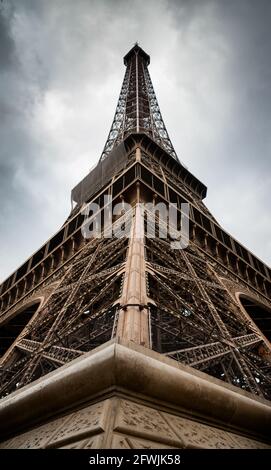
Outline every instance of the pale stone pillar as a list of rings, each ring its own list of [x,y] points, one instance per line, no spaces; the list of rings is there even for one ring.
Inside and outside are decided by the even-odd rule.
[[[146,270],[144,252],[144,226],[143,211],[138,202],[134,212],[129,243],[128,254],[125,269],[123,291],[120,301],[121,309],[119,315],[117,330],[117,337],[132,341],[148,348],[150,344],[149,331],[149,312],[146,306],[148,301],[146,287]]]

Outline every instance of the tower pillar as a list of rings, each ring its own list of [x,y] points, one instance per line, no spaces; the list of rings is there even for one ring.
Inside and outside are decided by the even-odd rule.
[[[134,342],[149,348],[150,343],[149,320],[149,313],[147,305],[146,278],[146,271],[144,251],[145,251],[144,221],[142,208],[139,202],[137,202],[133,213],[128,252],[125,269],[123,289],[121,300],[121,309],[119,315],[117,330],[117,336],[126,340]]]

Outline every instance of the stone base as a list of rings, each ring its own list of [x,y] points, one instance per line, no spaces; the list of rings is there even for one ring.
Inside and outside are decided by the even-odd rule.
[[[2,442],[0,448],[83,448],[94,449],[109,448],[113,449],[214,448],[224,449],[239,448],[245,449],[260,448],[271,448],[268,443],[271,420],[271,408],[269,403],[190,368],[181,365],[152,351],[130,343],[110,342],[93,351],[0,401],[0,430]]]

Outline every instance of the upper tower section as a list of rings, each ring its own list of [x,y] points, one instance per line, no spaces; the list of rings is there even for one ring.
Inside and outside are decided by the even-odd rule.
[[[153,87],[148,69],[150,61],[150,56],[136,43],[132,49],[124,56],[124,62],[126,70],[115,114],[113,122],[104,148],[102,153],[101,160],[105,159],[115,146],[125,139],[128,134],[135,133],[146,133],[169,154],[175,159],[178,160],[164,123]]]
[[[139,46],[137,42],[136,42],[133,48],[125,55],[123,59],[125,67],[126,66],[128,66],[130,61],[134,59],[135,57],[135,55],[137,55],[141,57],[141,59],[145,61],[147,66],[150,64],[150,56]]]

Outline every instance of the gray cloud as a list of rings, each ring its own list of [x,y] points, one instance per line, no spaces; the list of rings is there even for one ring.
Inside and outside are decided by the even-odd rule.
[[[132,1],[42,0],[38,2],[30,0],[4,0],[0,5],[0,208],[1,240],[0,277],[4,278],[58,229],[70,210],[69,192],[99,158],[112,120],[124,72],[122,57],[137,39],[151,57],[150,71],[165,122],[180,159],[208,186],[209,192],[206,203],[223,226],[257,255],[267,262],[271,259],[269,203],[270,177],[271,62],[270,57],[271,35],[271,3],[267,0],[228,0],[166,0]]]
[[[11,12],[7,10],[6,11],[2,8],[0,11],[0,70],[8,68],[13,62],[15,47],[14,41],[10,33]]]

